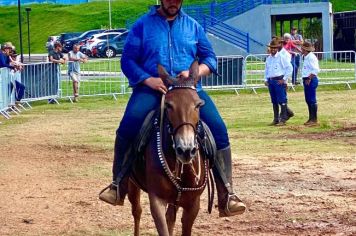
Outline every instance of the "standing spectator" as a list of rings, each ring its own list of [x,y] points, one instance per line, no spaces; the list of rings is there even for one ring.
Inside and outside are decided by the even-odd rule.
[[[23,69],[23,65],[20,61],[20,59],[18,55],[15,50],[15,48],[13,48],[13,49],[9,56],[10,62],[10,63],[13,67],[14,65],[15,71],[21,71]]]
[[[10,42],[6,42],[8,43],[4,43],[1,47],[0,56],[0,68],[1,68],[5,67],[10,69],[14,69],[14,68],[11,64],[10,55],[12,51],[13,47],[13,46]]]
[[[286,57],[289,62],[291,62],[291,55],[284,47],[287,43],[287,41],[282,38],[276,37],[276,41],[277,40],[281,43],[279,49],[279,54],[280,52],[281,56]],[[287,106],[287,120],[294,116],[294,112]],[[286,94],[288,91],[288,87],[286,84]],[[288,81],[289,77],[287,80]],[[272,39],[273,41],[273,38]]]
[[[49,61],[58,64],[65,64],[66,60],[63,55],[62,52],[62,47],[61,43],[57,42],[54,45],[54,49],[50,51],[48,55],[49,57]]]
[[[296,27],[292,27],[291,32],[291,39],[294,44],[295,44],[297,49],[298,49],[298,53],[295,54],[294,58],[291,59],[295,61],[292,61],[293,68],[292,81],[293,84],[299,84],[299,82],[297,80],[297,78],[298,70],[300,66],[300,62],[301,58],[299,53],[301,53],[301,46],[303,43],[303,38],[301,34],[299,34]]]
[[[285,42],[284,44],[284,48],[291,54],[291,61],[293,69],[292,78],[292,84],[297,85],[297,76],[299,65],[299,61],[297,64],[297,59],[299,55],[300,52],[301,54],[301,49],[296,45],[292,39],[292,38],[291,34],[287,33],[285,33],[283,37]]]
[[[308,106],[309,116],[308,121],[304,123],[304,125],[313,126],[317,125],[317,108],[316,90],[318,86],[318,81],[317,74],[320,72],[318,60],[313,51],[315,50],[312,44],[308,42],[304,42],[301,48],[304,59],[302,70],[303,85],[304,85],[305,100]]]
[[[54,48],[55,38],[52,36],[51,35],[48,39],[47,43],[46,44],[46,48],[48,52],[49,53],[54,50]]]
[[[49,53],[48,58],[49,56],[49,61],[52,62],[57,65],[54,69],[57,76],[57,81],[60,81],[60,77],[61,73],[60,66],[61,64],[65,64],[66,60],[63,55],[62,52],[62,47],[61,43],[57,42],[54,45],[54,49],[51,51]],[[52,103],[50,104],[57,102],[53,99],[49,99],[49,101],[47,102]]]
[[[278,51],[280,43],[276,38],[270,42],[269,46],[270,50],[270,55],[266,58],[265,75],[265,85],[268,86],[272,104],[273,104],[274,119],[270,125],[276,125],[281,126],[285,125],[288,119],[287,108],[287,104],[286,87],[288,78],[291,76],[293,69],[291,64],[287,57],[281,55]],[[281,107],[281,114],[279,118],[279,104]]]
[[[291,32],[291,38],[294,44],[298,45],[298,48],[301,49],[301,45],[303,44],[303,39],[302,35],[297,32],[297,28],[296,27],[292,27]]]
[[[73,85],[73,93],[74,97],[73,101],[76,102],[78,101],[79,92],[80,74],[80,62],[84,63],[87,62],[87,56],[83,54],[83,53],[79,51],[80,47],[77,43],[73,46],[73,50],[68,53],[68,58],[69,62],[68,67],[68,74],[71,79],[72,79]]]

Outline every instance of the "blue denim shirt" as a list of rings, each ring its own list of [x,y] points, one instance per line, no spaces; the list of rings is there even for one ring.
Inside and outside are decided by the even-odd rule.
[[[171,27],[165,17],[161,16],[157,11],[157,6],[151,8],[149,12],[136,21],[127,37],[121,60],[121,64],[122,70],[128,79],[131,87],[134,87],[149,77],[158,77],[157,66],[159,62],[167,71],[171,76],[175,76],[184,70],[188,70],[192,62],[197,58],[200,64],[204,64],[208,66],[212,72],[216,71],[217,59],[202,27],[196,21],[181,10],[174,21]],[[201,81],[197,86],[198,91],[201,90]]]

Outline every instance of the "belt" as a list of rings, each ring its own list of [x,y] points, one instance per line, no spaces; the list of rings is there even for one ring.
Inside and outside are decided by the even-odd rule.
[[[282,75],[281,76],[271,77],[267,79],[274,80],[282,80],[284,76]]]

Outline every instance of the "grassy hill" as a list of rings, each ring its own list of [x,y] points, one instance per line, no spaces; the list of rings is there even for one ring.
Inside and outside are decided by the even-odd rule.
[[[45,43],[49,35],[57,35],[63,32],[70,32],[85,31],[90,29],[103,28],[107,28],[109,24],[108,11],[108,2],[104,1],[94,2],[85,4],[73,5],[36,4],[28,6],[33,9],[30,13],[31,53],[38,53],[45,52]],[[112,27],[124,27],[127,19],[132,19],[141,14],[147,11],[148,6],[155,4],[155,0],[117,0],[112,2]],[[18,49],[19,43],[17,6],[0,7],[0,42],[12,41]],[[356,1],[332,0],[334,11],[356,10]],[[27,53],[27,24],[25,6],[22,6],[23,40],[23,44],[24,52]],[[209,0],[185,0],[183,4],[194,4],[212,2]]]

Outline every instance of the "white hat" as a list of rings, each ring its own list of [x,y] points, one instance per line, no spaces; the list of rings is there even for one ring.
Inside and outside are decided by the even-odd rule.
[[[291,38],[291,34],[287,33],[286,33],[282,36],[285,38],[291,39],[289,38]]]

